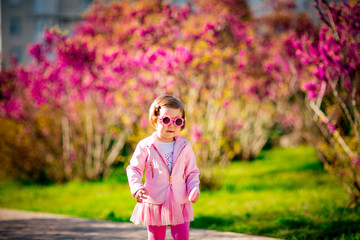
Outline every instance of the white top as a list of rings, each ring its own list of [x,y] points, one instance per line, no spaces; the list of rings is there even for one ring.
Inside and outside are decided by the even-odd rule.
[[[175,142],[165,142],[155,141],[155,144],[165,162],[168,168],[170,173],[172,172],[173,162],[174,150],[174,146]]]

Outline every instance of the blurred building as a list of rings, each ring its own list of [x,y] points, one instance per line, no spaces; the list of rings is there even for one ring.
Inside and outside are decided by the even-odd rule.
[[[316,8],[314,6],[315,1],[313,0],[294,0],[294,3],[295,1],[297,7],[297,11],[301,12],[303,11],[308,12],[311,17],[312,17],[313,21],[317,22],[319,20],[317,14]],[[266,8],[263,4],[267,1],[265,0],[247,0],[248,5],[252,12],[254,16],[260,16],[272,10]]]
[[[29,62],[30,58],[27,53],[27,47],[29,43],[32,43],[40,40],[45,27],[52,27],[56,25],[61,29],[70,31],[74,22],[79,20],[82,12],[89,7],[93,0],[0,0],[1,16],[0,49],[1,59],[0,66],[8,66],[10,62],[11,56],[15,56],[21,64],[25,64]],[[262,15],[268,11],[262,4],[267,0],[247,0],[251,12],[256,16]],[[316,20],[316,11],[313,5],[314,0],[296,0],[299,11],[308,11]],[[182,5],[190,0],[166,0],[170,3]]]
[[[29,62],[30,58],[27,53],[27,47],[29,43],[32,43],[41,39],[44,27],[52,27],[56,25],[62,29],[71,31],[72,24],[76,21],[79,20],[82,12],[87,9],[92,2],[92,0],[0,0],[1,16],[1,47],[0,51],[2,56],[2,66],[6,66],[9,65],[11,56],[16,56],[19,62],[25,64]]]
[[[315,22],[319,21],[317,14],[316,8],[314,6],[315,1],[313,0],[292,0],[296,3],[297,9],[297,11],[301,12],[302,11],[308,12],[309,14]],[[245,0],[251,12],[254,16],[260,16],[267,13],[271,11],[271,9],[267,8],[265,3],[269,0]],[[191,0],[167,0],[170,2],[180,5],[184,4],[190,1]],[[338,2],[341,0],[333,0],[332,1]],[[221,1],[223,0],[218,0]]]

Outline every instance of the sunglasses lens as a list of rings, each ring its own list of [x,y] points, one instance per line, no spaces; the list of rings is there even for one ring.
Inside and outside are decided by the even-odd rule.
[[[170,123],[170,121],[171,121],[169,117],[164,117],[162,120],[165,125],[166,123],[166,125]]]
[[[183,124],[183,120],[179,118],[177,120],[176,118],[175,125],[178,126],[182,126]]]

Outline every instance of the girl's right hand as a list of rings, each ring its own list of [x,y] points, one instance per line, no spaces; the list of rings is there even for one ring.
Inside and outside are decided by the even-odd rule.
[[[134,196],[136,200],[138,203],[142,203],[143,201],[143,199],[147,199],[148,195],[148,193],[146,189],[147,188],[143,188],[139,189],[136,193],[135,196]]]

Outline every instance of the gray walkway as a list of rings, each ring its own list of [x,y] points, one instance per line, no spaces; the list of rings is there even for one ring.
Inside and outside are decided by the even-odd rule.
[[[119,239],[144,240],[147,236],[146,228],[129,223],[122,223],[106,221],[86,219],[60,215],[40,213],[3,209],[0,209],[0,239],[60,239]],[[269,238],[232,233],[198,229],[190,229],[190,239],[205,239],[209,240],[222,239],[259,240],[270,240],[273,238]],[[171,239],[171,235],[168,228],[167,239]]]

